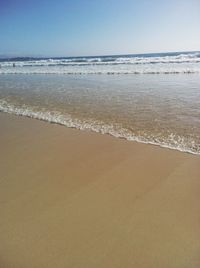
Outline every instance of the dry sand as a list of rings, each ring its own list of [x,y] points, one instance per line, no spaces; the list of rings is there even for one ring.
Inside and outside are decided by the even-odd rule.
[[[200,157],[154,146],[125,141],[106,135],[80,131],[31,119],[0,113],[0,268],[92,268],[110,268],[114,267],[123,268],[200,268]]]

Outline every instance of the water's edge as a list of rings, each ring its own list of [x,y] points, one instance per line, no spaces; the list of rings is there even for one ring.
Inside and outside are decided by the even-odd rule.
[[[123,131],[120,133],[121,132],[115,130],[112,125],[104,125],[103,127],[98,125],[99,124],[84,124],[79,120],[77,119],[73,120],[69,114],[68,117],[56,114],[49,112],[43,113],[45,112],[35,112],[29,109],[28,111],[20,108],[16,108],[2,107],[2,105],[0,105],[0,112],[5,113],[11,114],[17,116],[22,116],[33,119],[39,120],[45,122],[56,124],[70,128],[73,128],[79,130],[84,130],[91,131],[102,134],[106,134],[116,138],[124,139],[124,140],[137,142],[140,143],[153,145],[168,149],[174,150],[185,153],[189,153],[193,155],[200,155],[200,153],[196,152],[193,151],[189,149],[181,148],[177,145],[177,147],[173,146],[171,146],[168,144],[156,142],[149,140],[144,139],[143,137],[139,137],[132,135],[125,135]]]

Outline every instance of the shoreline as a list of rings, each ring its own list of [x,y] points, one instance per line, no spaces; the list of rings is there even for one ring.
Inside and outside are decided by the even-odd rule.
[[[104,135],[108,135],[115,138],[125,140],[129,142],[135,142],[150,145],[157,146],[159,147],[177,151],[184,153],[186,153],[199,156],[200,154],[199,152],[195,152],[188,149],[174,147],[171,145],[158,142],[148,141],[147,141],[142,137],[138,137],[133,135],[132,137],[125,137],[127,136],[121,134],[114,130],[106,131],[104,129],[103,133],[102,131],[97,124],[97,128],[94,124],[94,126],[90,125],[89,128],[87,124],[86,128],[83,123],[77,119],[71,121],[70,114],[67,119],[61,115],[58,119],[53,115],[52,114],[50,119],[49,116],[50,116],[48,112],[43,114],[39,113],[39,115],[35,115],[38,113],[31,110],[25,111],[23,109],[15,107],[4,108],[0,105],[0,113],[10,114],[11,115],[29,118],[29,119],[33,119],[41,121],[52,124],[54,124],[68,128],[84,131],[90,131],[99,134]],[[109,125],[105,125],[109,128],[113,128]],[[67,120],[69,120],[70,119],[69,123]]]
[[[0,112],[0,145],[1,151],[0,166],[0,266],[6,268],[47,267],[52,268],[81,267],[121,267],[158,268],[162,267],[179,268],[187,267],[196,268],[200,267],[200,259],[199,255],[200,247],[199,208],[200,194],[200,159],[198,155],[194,155],[153,145],[133,142],[89,131],[82,131],[72,128],[61,127],[57,124],[46,124],[42,121]]]

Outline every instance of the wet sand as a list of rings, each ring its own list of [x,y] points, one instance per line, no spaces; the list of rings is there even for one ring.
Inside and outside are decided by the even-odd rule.
[[[154,146],[125,141],[110,136],[72,129],[27,118],[0,113],[0,248],[0,268],[7,268],[67,268],[91,268],[97,267],[108,268],[114,267],[121,268],[200,268],[200,157]]]

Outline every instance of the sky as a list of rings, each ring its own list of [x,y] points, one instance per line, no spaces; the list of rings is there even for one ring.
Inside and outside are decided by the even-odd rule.
[[[89,0],[0,0],[0,56],[71,56],[104,55],[146,53],[178,51],[200,51],[200,0]]]

